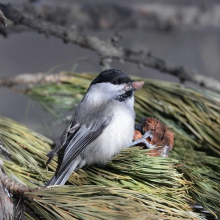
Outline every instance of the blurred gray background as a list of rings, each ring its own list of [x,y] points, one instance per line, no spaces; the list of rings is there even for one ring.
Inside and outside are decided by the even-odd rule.
[[[162,23],[168,19],[172,20],[173,12],[180,11],[181,16],[178,21],[164,26],[154,27],[154,23],[146,26],[144,18],[137,25],[129,26],[125,28],[116,27],[106,28],[95,28],[90,26],[86,27],[82,30],[85,34],[97,36],[102,39],[111,38],[116,31],[124,38],[118,43],[125,47],[138,51],[140,50],[149,51],[155,56],[175,64],[189,68],[194,69],[200,73],[220,80],[219,70],[220,68],[220,63],[219,59],[220,55],[220,20],[218,11],[220,7],[219,1],[215,0],[209,0],[207,5],[207,0],[173,1],[172,0],[132,1],[120,1],[120,7],[133,8],[138,13],[139,9],[147,10],[150,8],[159,12],[162,8],[164,12],[164,17],[158,23]],[[45,72],[59,64],[61,65],[54,72],[62,70],[71,70],[78,59],[83,58],[89,59],[79,63],[75,72],[100,72],[99,60],[97,55],[91,51],[79,47],[69,43],[65,44],[59,39],[52,37],[47,38],[43,35],[37,33],[33,31],[27,32],[15,33],[9,34],[6,39],[0,34],[0,76],[11,76],[24,73],[32,73]],[[55,120],[50,116],[36,104],[31,103],[29,99],[24,95],[13,92],[7,88],[0,88],[0,115],[8,117],[25,124],[32,129],[49,136],[44,127],[45,124]],[[118,6],[118,1],[87,1],[72,1],[68,0],[58,1],[47,0],[37,1],[17,0],[11,1],[0,1],[2,3],[10,3],[16,8],[21,9],[25,3],[34,7],[53,7],[70,8],[78,4],[85,6],[88,5],[94,7],[101,4],[102,6],[107,2],[106,9],[110,5]],[[137,65],[129,63],[122,63],[114,61],[111,67],[120,69],[131,75],[137,75],[157,79],[178,82],[177,79],[167,74],[160,73],[149,68],[140,69]],[[55,132],[55,137],[58,137],[62,132],[64,126],[60,126]],[[190,18],[199,11],[199,15],[195,18]],[[135,16],[131,19],[140,19]],[[71,26],[71,21],[67,24]],[[122,16],[126,17],[126,13]]]

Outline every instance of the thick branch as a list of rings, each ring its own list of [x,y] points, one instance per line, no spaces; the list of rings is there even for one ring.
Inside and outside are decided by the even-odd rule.
[[[35,17],[40,17],[46,21],[52,22],[58,24],[68,27],[72,26],[73,24],[78,28],[98,30],[105,29],[135,29],[141,29],[144,31],[148,30],[171,31],[175,29],[181,29],[183,28],[188,30],[192,29],[196,30],[204,28],[214,28],[219,29],[220,25],[218,21],[220,20],[220,4],[211,2],[205,4],[201,1],[196,4],[184,4],[183,0],[177,3],[177,1],[172,2],[168,2],[164,0],[159,3],[158,1],[149,3],[149,2],[130,4],[127,5],[106,3],[94,3],[92,4],[80,3],[81,4],[73,3],[67,5],[57,4],[56,5],[41,1],[41,4],[23,4],[20,8],[21,12],[25,14],[29,14]],[[9,25],[11,31],[17,31],[16,27]]]
[[[6,220],[12,220],[14,215],[14,207],[13,203],[6,192],[4,187],[1,181],[0,182],[0,219],[3,220],[3,219]]]
[[[109,65],[108,60],[102,58],[111,58],[119,60],[123,60],[129,62],[135,63],[155,69],[161,72],[170,74],[177,77],[182,81],[187,81],[195,83],[213,91],[220,92],[220,82],[211,78],[206,77],[202,75],[196,73],[195,71],[186,69],[183,67],[176,66],[169,63],[163,60],[157,58],[148,53],[138,52],[123,48],[117,45],[118,37],[114,38],[111,40],[103,41],[96,37],[83,35],[79,33],[76,29],[68,29],[64,27],[55,25],[55,24],[38,19],[34,19],[26,16],[14,9],[9,5],[0,4],[0,8],[3,12],[7,18],[11,19],[14,23],[25,25],[35,30],[48,36],[52,35],[61,39],[65,42],[69,42],[94,51],[99,54],[102,60],[106,61],[105,66]]]
[[[37,189],[32,189],[16,182],[10,178],[4,173],[2,171],[3,162],[4,161],[0,160],[0,219],[8,220],[17,219],[24,219],[23,207],[23,203],[19,198],[17,202],[13,196],[13,200],[9,195],[6,190],[7,189],[11,194],[20,196],[24,194],[25,192],[29,192]]]

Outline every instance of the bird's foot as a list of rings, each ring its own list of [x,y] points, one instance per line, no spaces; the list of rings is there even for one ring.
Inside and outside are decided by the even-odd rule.
[[[151,130],[150,130],[146,132],[145,133],[140,139],[139,139],[133,142],[129,145],[129,147],[142,143],[146,145],[147,148],[152,149],[157,145],[153,145],[149,143],[146,139],[148,138],[152,139],[153,137],[152,133],[151,135]]]

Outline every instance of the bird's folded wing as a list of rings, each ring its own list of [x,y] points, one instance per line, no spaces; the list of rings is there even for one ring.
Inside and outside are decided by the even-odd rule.
[[[86,125],[81,125],[80,127],[74,134],[71,138],[70,142],[68,144],[64,154],[63,161],[58,173],[62,173],[66,168],[68,169],[71,165],[73,160],[78,156],[81,151],[93,141],[101,135],[104,129],[108,126],[111,121],[111,117],[107,118],[106,117],[101,119],[94,121],[93,120],[87,128]]]
[[[69,139],[70,139],[72,135],[76,130],[80,128],[80,124],[78,123],[73,123],[73,121],[71,120],[64,131],[61,137],[59,142],[47,155],[49,158],[46,164],[49,164],[50,162],[57,153],[60,150],[64,147],[65,147],[68,140]]]

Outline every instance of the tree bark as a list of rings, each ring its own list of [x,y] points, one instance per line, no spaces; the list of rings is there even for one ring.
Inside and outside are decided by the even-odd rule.
[[[1,180],[1,175],[2,173],[1,168],[3,164],[1,160],[0,163],[0,220],[12,220],[14,215],[14,207],[13,203],[11,199],[7,193],[4,186],[2,181]]]

